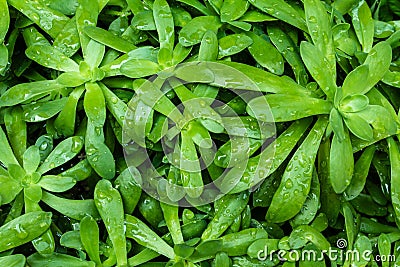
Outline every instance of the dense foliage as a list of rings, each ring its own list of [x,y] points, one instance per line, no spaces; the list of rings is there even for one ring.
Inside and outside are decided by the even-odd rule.
[[[219,266],[400,266],[400,92],[400,3],[396,0],[247,0],[0,0],[0,266],[105,266]],[[303,253],[315,252],[316,258],[292,257]],[[363,257],[342,257],[347,253]]]

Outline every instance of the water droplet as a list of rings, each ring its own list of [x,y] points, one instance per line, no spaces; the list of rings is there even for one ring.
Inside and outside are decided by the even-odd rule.
[[[39,147],[39,149],[43,151],[47,149],[48,145],[48,143],[47,142],[43,142]]]
[[[317,20],[315,16],[310,16],[308,19],[309,22],[313,23],[317,23]]]
[[[272,8],[270,7],[266,7],[262,9],[267,13],[272,14],[276,11]]]
[[[98,152],[97,148],[96,148],[92,145],[90,145],[86,150],[87,155],[89,156],[93,155]]]
[[[16,232],[16,236],[21,239],[24,239],[28,237],[29,233],[23,228],[21,224],[16,224],[15,228]]]
[[[95,127],[95,131],[96,135],[100,136],[102,131],[102,128],[100,127]]]
[[[293,182],[289,179],[288,179],[285,184],[285,186],[288,190],[289,189],[293,187]]]
[[[83,142],[81,138],[77,137],[78,138],[73,138],[72,140],[71,151],[74,153],[79,153],[79,152],[81,149],[83,145]]]

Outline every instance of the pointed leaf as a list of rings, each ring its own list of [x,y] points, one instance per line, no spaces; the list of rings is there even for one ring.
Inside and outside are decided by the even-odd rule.
[[[270,222],[279,223],[294,217],[300,210],[304,203],[309,193],[313,174],[314,163],[318,150],[319,145],[324,135],[328,120],[326,117],[320,117],[311,130],[306,138],[296,151],[286,168],[279,187],[275,193],[265,218]],[[284,208],[285,213],[278,212]]]
[[[25,170],[28,174],[30,174],[36,171],[40,163],[40,157],[39,148],[36,146],[30,146],[25,152],[23,155],[23,166]]]
[[[335,192],[338,194],[342,193],[347,187],[350,183],[353,175],[354,165],[354,160],[351,142],[348,131],[346,129],[345,132],[344,139],[340,141],[336,135],[333,135],[333,138],[330,151],[329,174],[331,184]]]
[[[218,17],[214,16],[200,16],[192,19],[189,23],[185,25],[179,33],[179,42],[184,46],[191,46],[200,43],[202,39],[204,34],[209,30],[210,30],[216,33],[222,24],[221,23]]]
[[[133,216],[129,215],[125,215],[126,231],[126,236],[135,240],[139,244],[148,248],[149,248],[158,253],[165,256],[170,259],[174,259],[175,255],[172,247],[171,247],[153,231],[144,223],[137,218]]]
[[[43,190],[42,197],[42,201],[52,208],[64,215],[76,220],[81,220],[87,215],[91,216],[97,220],[100,219],[100,215],[99,215],[95,205],[93,199],[79,200],[74,200],[58,197]]]
[[[94,198],[95,204],[102,218],[112,243],[117,260],[117,264],[121,266],[127,266],[127,257],[126,244],[124,224],[124,213],[121,196],[117,190],[113,188],[111,183],[107,180],[100,180],[97,184],[95,188],[94,194]]]
[[[51,46],[46,45],[42,45],[36,44],[38,45],[33,45],[27,48],[26,53],[27,57],[35,61],[39,64],[47,68],[51,68],[57,70],[67,72],[75,72],[79,71],[79,67],[77,63],[71,59],[55,48]]]
[[[40,173],[43,174],[67,162],[73,158],[79,153],[83,146],[83,141],[82,137],[78,136],[74,136],[64,140],[58,144],[45,160],[41,166],[36,170]]]
[[[65,87],[57,82],[56,80],[43,80],[45,81],[40,81],[28,83],[24,83],[16,85],[12,87],[2,94],[0,98],[0,106],[4,107],[7,106],[11,106],[19,104],[23,102],[43,97],[44,96],[55,91],[59,91]]]
[[[327,60],[320,50],[315,46],[307,42],[302,41],[300,47],[300,53],[304,63],[312,76],[318,84],[328,97],[332,100],[336,90],[336,76],[334,71],[330,68],[326,68]]]
[[[246,109],[250,115],[263,121],[271,121],[272,118],[276,122],[290,121],[314,115],[323,114],[329,114],[333,105],[329,102],[321,99],[304,97],[291,95],[275,94],[271,94],[264,97],[260,97],[250,100]],[[268,114],[268,104],[272,113],[272,117]],[[282,105],[283,101],[288,104]]]
[[[11,221],[5,224],[0,227],[0,252],[2,252],[21,245],[26,243],[30,241],[44,233],[49,227],[51,223],[51,212],[36,211],[38,212],[32,212],[22,215]]]
[[[356,114],[347,114],[347,115],[344,119],[345,122],[348,128],[353,134],[359,138],[364,140],[369,141],[373,140],[373,130],[369,123],[363,119],[363,118]]]

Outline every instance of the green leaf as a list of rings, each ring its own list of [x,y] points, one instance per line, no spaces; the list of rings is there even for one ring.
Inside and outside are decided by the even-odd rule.
[[[82,137],[78,136],[74,136],[64,140],[58,144],[45,160],[42,165],[38,168],[37,172],[43,174],[69,161],[73,158],[79,153],[83,146],[83,141]]]
[[[60,241],[60,245],[65,246],[63,247],[71,248],[79,250],[83,250],[83,245],[81,241],[80,232],[79,230],[75,230],[66,232],[61,236]]]
[[[24,83],[16,85],[12,87],[2,94],[0,98],[0,106],[4,107],[7,106],[13,106],[25,102],[43,97],[53,92],[58,91],[66,87],[62,85],[55,80],[43,80],[45,81],[40,81],[28,83]]]
[[[19,182],[15,180],[8,176],[6,176],[0,175],[0,200],[1,205],[11,203],[21,191],[23,189]]]
[[[361,139],[368,141],[372,141],[373,139],[373,130],[369,123],[360,116],[356,114],[352,113],[351,114],[347,114],[344,120],[349,130],[356,136]]]
[[[259,156],[252,157],[248,161],[245,171],[243,172],[241,164],[234,166],[226,175],[223,180],[222,186],[227,188],[231,187],[231,183],[236,183],[235,187],[232,189],[231,193],[236,193],[250,188],[254,186],[276,171],[287,158],[308,127],[311,123],[311,118],[307,118],[292,123],[283,133],[279,135],[277,139],[261,152]],[[238,175],[242,176],[238,182]],[[274,191],[270,193],[276,192]]]
[[[192,47],[185,47],[183,46],[179,43],[178,42],[173,51],[172,64],[175,65],[181,63],[189,56],[192,49]]]
[[[9,141],[8,143],[7,137],[2,128],[0,128],[0,162],[6,166],[7,166],[10,164],[14,164],[19,165],[18,161],[17,160],[14,155],[13,151],[10,146]]]
[[[321,1],[317,0],[305,0],[304,4],[307,26],[313,42],[316,47],[322,54],[327,61],[327,66],[332,74],[336,77],[336,64],[335,53],[333,43],[331,25],[331,19],[326,10],[325,6]]]
[[[32,21],[38,25],[38,26],[52,37],[56,37],[63,29],[65,25],[69,20],[69,18],[60,12],[54,10],[49,7],[41,2],[37,2],[29,0],[28,1],[22,0],[12,0],[7,2],[26,16]]]
[[[396,71],[393,72],[389,71],[388,71],[384,76],[381,81],[384,83],[397,88],[400,88],[400,72]]]
[[[159,39],[160,47],[160,51],[158,61],[161,65],[168,65],[172,63],[166,64],[172,60],[172,54],[174,46],[174,38],[175,34],[174,29],[174,23],[172,15],[171,10],[166,0],[155,0],[153,6],[153,15],[156,26]],[[160,53],[165,49],[166,53]]]
[[[152,12],[148,10],[145,10],[135,14],[131,22],[132,26],[133,27],[139,30],[144,30],[148,31],[152,30],[156,30],[156,27],[154,19]]]
[[[105,52],[105,46],[102,44],[94,40],[90,40],[87,45],[87,49],[92,52],[89,53],[84,57],[85,61],[92,70],[94,70],[99,66],[103,59]]]
[[[370,168],[371,163],[376,149],[374,146],[368,146],[365,150],[355,164],[353,176],[351,182],[344,192],[344,195],[347,200],[351,200],[358,196],[361,193],[365,186],[366,181]]]
[[[306,200],[310,190],[313,173],[314,163],[318,150],[319,144],[325,132],[328,121],[326,117],[320,117],[311,130],[306,138],[297,150],[288,164],[282,177],[282,179],[279,187],[275,193],[265,218],[270,222],[279,223],[294,217],[300,210]],[[278,212],[284,208],[285,213]]]
[[[203,14],[206,15],[211,15],[215,13],[213,12],[200,3],[198,0],[179,0],[177,1],[188,5],[194,8],[199,11]]]
[[[62,52],[65,56],[70,57],[72,56],[79,50],[80,46],[80,41],[78,32],[76,24],[76,17],[72,17],[65,25],[63,29],[58,34],[55,38],[53,43],[53,47]]]
[[[174,206],[164,203],[161,202],[160,205],[163,212],[165,221],[172,238],[175,245],[178,244],[182,244],[184,241],[180,224],[180,221],[178,211],[179,211],[178,206]],[[176,247],[174,247],[174,250],[176,254]]]
[[[220,200],[221,205],[206,229],[201,236],[202,240],[211,240],[217,238],[222,235],[225,231],[233,222],[236,217],[240,215],[245,208],[248,202],[249,198],[249,193],[245,191],[237,194],[226,195]]]
[[[389,69],[390,64],[392,60],[392,50],[390,46],[387,42],[378,42],[372,49],[369,53],[364,63],[364,64],[369,66],[369,71],[367,87],[362,89],[361,94],[364,94],[372,88],[376,83],[382,79]]]
[[[366,255],[366,257],[361,257],[359,261],[353,261],[353,265],[355,263],[359,264],[356,266],[365,266],[372,260],[371,256],[369,257],[368,258],[369,252],[370,251],[372,251],[372,246],[371,242],[368,237],[361,235],[359,235],[355,242],[354,247],[355,251],[359,251],[357,252],[361,254],[359,255]]]
[[[333,99],[336,91],[336,71],[330,68],[326,68],[326,63],[327,59],[326,59],[324,54],[315,46],[307,42],[303,41],[300,45],[300,53],[305,65],[309,71],[312,76],[324,92],[327,95],[329,99]]]
[[[308,75],[305,67],[300,55],[298,46],[295,44],[293,39],[283,30],[279,27],[275,26],[268,26],[267,28],[268,36],[277,49],[283,56],[287,62],[292,68],[298,83],[304,86],[308,83]]]
[[[115,186],[119,191],[121,195],[123,202],[124,208],[124,212],[131,215],[139,201],[142,191],[140,186],[142,178],[140,172],[134,166],[130,166],[130,167],[121,172],[121,174],[116,178],[115,182]]]
[[[75,72],[79,71],[79,67],[77,63],[52,46],[35,44],[27,48],[26,53],[27,57],[35,61],[39,64],[47,68],[51,68],[57,70],[67,72]]]
[[[240,63],[234,62],[222,61],[218,63],[234,68],[234,70],[240,71],[248,77],[250,77],[253,82],[257,84],[257,91],[272,93],[293,95],[312,96],[311,92],[300,85],[290,78],[286,76],[280,77],[252,66]],[[236,77],[237,73],[233,71],[232,76]],[[248,90],[254,90],[252,85]],[[226,86],[235,86],[229,84]],[[230,73],[225,72],[226,75]]]
[[[107,180],[100,180],[97,184],[95,188],[94,194],[94,198],[95,204],[104,223],[112,243],[117,260],[117,264],[121,266],[127,266],[127,258],[126,243],[124,225],[124,213],[122,201],[121,197],[118,191],[114,188],[112,186],[111,182]]]
[[[182,132],[181,135],[182,139],[180,156],[181,154],[180,169],[182,184],[189,197],[196,198],[200,197],[203,191],[203,182],[201,173],[200,162],[199,162],[196,149],[192,139],[186,132]]]
[[[279,20],[271,16],[260,12],[256,10],[248,10],[240,19],[240,21],[251,22],[259,22],[272,21],[276,21]]]
[[[253,42],[248,48],[250,53],[259,64],[267,69],[274,74],[278,75],[282,75],[284,71],[284,64],[283,59],[281,55],[277,49],[269,42],[260,36],[251,32],[246,34],[251,38]]]
[[[240,18],[247,10],[249,6],[249,5],[248,1],[244,0],[224,0],[222,4],[220,11],[221,17],[221,21],[223,22],[227,22],[236,20]]]
[[[338,194],[342,193],[350,183],[353,175],[354,165],[354,159],[353,155],[352,146],[349,134],[347,130],[345,130],[344,140],[340,140],[335,134],[333,136],[330,153],[329,172],[330,181],[334,191]]]
[[[392,241],[390,240],[389,236],[383,233],[379,235],[378,242],[379,255],[382,257],[390,258],[391,256],[391,245]],[[388,261],[383,261],[382,264],[383,267],[388,267],[390,266],[390,262]]]
[[[91,122],[93,121],[88,121],[86,132],[85,141],[85,149],[88,161],[92,167],[100,177],[107,179],[112,179],[115,175],[115,166],[114,157],[111,151],[108,146],[104,142],[104,138],[103,127],[97,127]]]
[[[51,192],[64,192],[70,189],[76,184],[76,180],[74,178],[65,176],[53,175],[47,175],[42,177],[38,183],[42,188],[47,190]]]
[[[8,63],[9,53],[7,47],[3,44],[0,43],[0,73],[3,73],[8,67]]]
[[[331,111],[329,119],[330,123],[331,126],[333,131],[340,141],[341,141],[344,139],[345,135],[344,131],[344,127],[342,118],[340,114],[336,108],[333,108]]]
[[[25,267],[26,263],[26,259],[24,255],[20,254],[16,254],[12,255],[4,256],[0,257],[0,264],[3,266],[23,267]]]
[[[222,58],[224,57],[233,55],[238,53],[242,51],[248,47],[253,43],[253,40],[249,37],[244,34],[233,34],[221,38],[220,40],[219,38],[219,49],[218,58]]]
[[[348,113],[355,113],[363,110],[366,109],[369,103],[369,99],[367,96],[363,95],[348,95],[341,100],[339,105],[339,109],[341,112]]]
[[[218,17],[214,16],[200,16],[194,18],[182,28],[182,29],[179,33],[179,43],[184,46],[191,46],[200,43],[202,39],[204,34],[209,30],[210,30],[216,34],[218,30],[222,25]]]
[[[375,105],[369,105],[367,108],[357,113],[357,114],[372,126],[374,130],[374,136],[375,140],[379,140],[393,134],[397,133],[397,124],[393,117],[387,109],[381,106]]]
[[[193,253],[195,250],[195,248],[191,246],[189,246],[185,244],[176,244],[174,247],[174,253],[178,256],[185,259],[189,258]]]
[[[321,250],[329,250],[330,246],[330,244],[322,234],[315,229],[310,226],[306,225],[303,225],[299,226],[293,230],[289,237],[289,243],[291,248],[296,249],[300,248],[304,246],[309,242],[313,243],[315,245]]]
[[[22,109],[24,114],[24,118],[26,122],[35,122],[44,121],[51,118],[61,111],[64,107],[68,99],[69,98],[60,98],[62,99],[57,99],[52,101],[40,102],[24,105],[23,104]]]
[[[87,26],[95,26],[97,22],[98,15],[100,11],[99,9],[99,5],[98,1],[92,0],[78,0],[78,6],[76,12],[76,23],[80,41],[83,57],[86,58],[90,52],[87,47],[89,42],[91,39],[85,34],[84,29]]]
[[[137,48],[136,47],[136,46],[130,42],[110,32],[98,27],[90,26],[88,26],[84,28],[84,32],[91,38],[99,43],[100,43],[111,48],[124,53],[127,53]]]
[[[36,171],[40,163],[40,157],[39,148],[36,146],[30,146],[25,152],[23,155],[23,166],[25,170],[28,174],[31,174]]]
[[[320,184],[316,169],[314,167],[313,174],[311,184],[310,191],[303,206],[300,211],[290,222],[291,226],[294,227],[301,225],[307,225],[311,223],[315,218],[320,207],[320,192],[321,194]]]
[[[89,215],[83,218],[80,223],[80,239],[85,250],[88,254],[91,260],[95,262],[97,265],[101,265],[101,262],[99,252],[99,229],[96,221]]]
[[[89,120],[97,127],[101,127],[104,125],[106,118],[106,114],[105,101],[103,93],[101,89],[97,83],[86,83],[85,85],[86,91],[84,99],[84,106],[85,112]]]
[[[161,70],[159,65],[149,60],[143,59],[132,59],[127,61],[126,61],[121,65],[120,72],[124,75],[131,78],[139,78],[153,75],[160,71]]]
[[[68,137],[73,135],[74,133],[76,117],[76,109],[80,98],[85,89],[84,86],[79,86],[72,91],[68,97],[68,99],[63,108],[57,117],[54,122],[54,126],[57,131],[61,134]]]
[[[363,93],[366,89],[368,86],[368,79],[365,78],[369,76],[369,65],[360,65],[360,66],[356,68],[347,75],[342,86],[342,90],[343,94],[344,97],[348,95],[363,94]]]
[[[99,215],[95,205],[93,199],[81,200],[74,200],[58,197],[43,190],[42,201],[52,208],[64,215],[76,220],[81,220],[87,215],[91,216],[97,220],[100,219],[100,215]]]
[[[31,212],[21,216],[5,224],[0,227],[0,252],[16,247],[31,241],[45,232],[49,227],[51,223],[51,216],[52,216],[50,212],[36,211],[38,212]]]
[[[93,171],[87,159],[84,159],[82,160],[74,166],[70,168],[59,174],[59,175],[64,176],[70,177],[76,180],[77,181],[82,181],[86,179],[92,175],[93,173]]]
[[[175,255],[173,248],[171,247],[153,231],[144,223],[137,218],[133,216],[129,215],[125,215],[126,232],[126,236],[135,240],[139,244],[148,248],[149,248],[158,253],[165,256],[170,259],[174,259]]]
[[[400,155],[398,143],[394,141],[395,140],[391,137],[387,139],[387,140],[389,148],[390,166],[391,177],[390,181],[391,189],[391,198],[395,213],[396,217],[396,224],[400,226],[400,191],[398,186],[400,183]]]
[[[222,240],[222,246],[221,250],[228,254],[230,256],[240,256],[246,254],[250,245],[254,242],[258,240],[263,240],[268,237],[267,232],[263,229],[253,228],[249,228],[235,233],[226,234],[219,239]]]
[[[24,188],[25,208],[26,212],[36,211],[40,210],[39,206],[37,206],[37,203],[41,200],[42,196],[42,189],[39,185],[35,184],[30,184],[29,186]]]
[[[204,35],[201,42],[198,59],[200,61],[214,61],[217,59],[218,55],[218,39],[216,34],[212,30],[208,30]]]
[[[3,43],[7,33],[9,27],[10,21],[10,16],[7,1],[5,0],[1,0],[0,3],[0,43]]]
[[[54,253],[50,255],[43,256],[38,253],[35,253],[30,256],[29,256],[27,260],[28,264],[32,267],[44,267],[63,266],[86,267],[95,267],[95,263],[94,262],[90,262],[65,254],[58,253]]]
[[[329,114],[332,108],[332,104],[325,100],[314,98],[310,98],[292,95],[274,94],[255,98],[249,101],[246,111],[252,116],[263,121],[273,121],[277,122],[290,121],[314,115],[323,114]],[[268,105],[273,116],[271,117],[268,110]],[[282,105],[283,102],[288,104]]]
[[[250,0],[249,2],[257,8],[266,13],[281,20],[298,28],[306,32],[308,31],[304,17],[304,15],[300,14],[296,9],[286,2],[282,0]]]
[[[353,26],[358,39],[363,48],[363,52],[369,53],[372,48],[374,35],[374,21],[372,18],[371,11],[366,2],[362,1],[363,2],[359,2],[358,6],[351,10],[350,14],[352,17]]]
[[[249,31],[251,30],[252,26],[251,24],[243,21],[231,21],[227,22],[227,23],[237,28],[248,32]]]
[[[24,119],[25,114],[23,108],[16,106],[17,107],[8,108],[4,115],[4,123],[6,127],[7,136],[8,136],[10,143],[12,149],[16,158],[20,162],[22,162],[23,155],[26,149],[27,143],[27,125]],[[5,143],[3,149],[7,149],[7,143]],[[10,153],[9,157],[14,157]],[[2,141],[6,142],[6,140]]]

